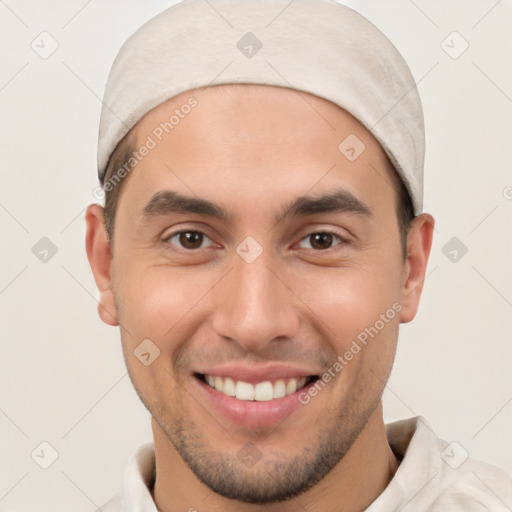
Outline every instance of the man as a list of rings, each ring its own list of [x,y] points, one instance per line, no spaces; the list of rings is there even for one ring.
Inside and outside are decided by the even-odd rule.
[[[421,103],[409,69],[393,45],[364,17],[330,0],[297,0],[287,5],[275,0],[225,0],[215,8],[199,0],[186,0],[152,19],[125,43],[112,67],[105,94],[98,151],[99,176],[106,193],[105,206],[91,205],[87,211],[87,254],[100,292],[99,313],[105,323],[120,327],[125,362],[135,389],[152,416],[153,442],[140,447],[129,462],[123,493],[101,509],[105,511],[374,511],[500,511],[512,506],[512,481],[503,471],[473,460],[450,466],[441,456],[449,444],[438,439],[422,417],[384,425],[381,399],[393,362],[400,323],[410,322],[417,312],[432,240],[434,219],[422,211],[424,140]]]

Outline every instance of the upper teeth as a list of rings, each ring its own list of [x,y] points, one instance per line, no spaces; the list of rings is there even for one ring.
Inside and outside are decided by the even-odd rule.
[[[253,401],[266,401],[286,396],[294,393],[305,385],[307,381],[307,377],[296,378],[292,378],[287,381],[281,379],[274,382],[268,381],[260,382],[254,385],[243,381],[235,381],[228,377],[224,377],[205,375],[206,382],[213,388],[228,396],[235,397],[240,400]]]

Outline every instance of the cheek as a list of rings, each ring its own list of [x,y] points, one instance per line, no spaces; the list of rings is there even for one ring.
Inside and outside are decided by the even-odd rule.
[[[304,290],[307,298],[304,302],[321,318],[321,323],[316,319],[316,324],[322,331],[323,337],[335,354],[334,358],[339,357],[337,367],[333,368],[335,373],[342,376],[335,388],[344,396],[352,389],[360,388],[377,390],[381,388],[381,383],[387,380],[394,358],[399,327],[400,297],[399,274],[396,262],[392,265],[386,265],[383,258],[377,258],[372,263],[332,269],[327,274],[325,269],[321,269],[307,281],[309,286]]]
[[[331,269],[327,273],[325,268],[309,275],[303,290],[304,296],[304,303],[322,320],[329,338],[337,340],[340,345],[339,350],[345,349],[344,345],[354,339],[367,328],[371,327],[379,320],[381,315],[386,315],[386,328],[392,320],[397,320],[396,310],[398,306],[393,309],[393,305],[400,297],[399,275],[390,269],[377,271],[373,268],[369,271],[354,266],[350,268],[341,268]]]
[[[318,299],[311,301],[322,320],[328,327],[324,329],[325,337],[339,359],[331,361],[331,368],[338,378],[334,378],[332,390],[342,400],[347,400],[359,392],[359,396],[375,397],[381,394],[382,383],[387,381],[393,362],[398,334],[400,305],[394,296],[396,287],[390,282],[386,284],[375,280],[371,274],[353,270],[343,269],[343,279],[325,279],[323,293],[318,293]]]
[[[116,297],[120,307],[118,311],[119,319],[122,326],[122,349],[132,383],[146,405],[152,407],[159,403],[173,403],[178,386],[173,368],[173,362],[176,358],[182,344],[186,343],[190,336],[187,326],[188,315],[204,294],[199,285],[190,274],[183,280],[178,272],[162,267],[139,267],[132,265],[129,269],[125,267],[122,276],[115,284]]]
[[[178,348],[172,345],[173,340],[181,339],[176,333],[182,333],[193,311],[201,311],[199,305],[201,301],[218,280],[218,276],[207,270],[201,271],[196,267],[182,268],[178,269],[163,265],[157,266],[124,267],[123,277],[116,284],[116,293],[121,305],[119,313],[120,320],[129,332],[130,345],[140,343],[142,339],[148,338],[154,341],[159,347],[161,351],[169,351]]]

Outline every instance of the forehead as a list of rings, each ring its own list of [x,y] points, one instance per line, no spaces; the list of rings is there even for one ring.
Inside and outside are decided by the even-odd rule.
[[[188,91],[165,102],[147,114],[136,126],[131,137],[131,149],[136,150],[144,146],[150,138],[155,146],[138,165],[130,180],[136,192],[153,194],[166,187],[204,197],[214,194],[218,200],[234,205],[239,201],[259,203],[263,197],[270,202],[285,195],[298,197],[312,191],[342,186],[367,203],[385,194],[392,195],[398,178],[380,145],[367,129],[346,111],[326,100],[310,94],[286,88],[248,84],[229,84]],[[192,97],[195,106],[189,109]]]
[[[246,149],[264,143],[271,146],[311,142],[311,146],[320,144],[332,146],[342,135],[356,135],[368,145],[370,152],[382,152],[382,148],[368,130],[357,120],[345,110],[327,100],[305,92],[284,87],[250,84],[224,84],[185,92],[163,103],[148,113],[137,125],[136,130],[140,142],[150,133],[156,134],[156,138],[173,139],[177,142],[186,142],[202,148],[210,148],[224,141],[224,149],[244,144]],[[157,133],[168,126],[170,119],[175,125],[171,127],[171,133]],[[197,105],[192,109],[186,105],[193,99]]]

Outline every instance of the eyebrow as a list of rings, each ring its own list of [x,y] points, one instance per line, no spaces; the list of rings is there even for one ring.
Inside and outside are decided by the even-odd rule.
[[[286,219],[301,217],[323,213],[352,213],[367,217],[373,217],[372,210],[363,202],[350,192],[344,189],[338,189],[318,196],[300,196],[284,206],[274,219],[276,224]],[[200,215],[217,219],[229,223],[234,216],[223,208],[206,199],[187,196],[171,190],[163,190],[155,194],[144,207],[143,217],[147,219],[174,213],[184,214],[189,213],[195,213]]]

